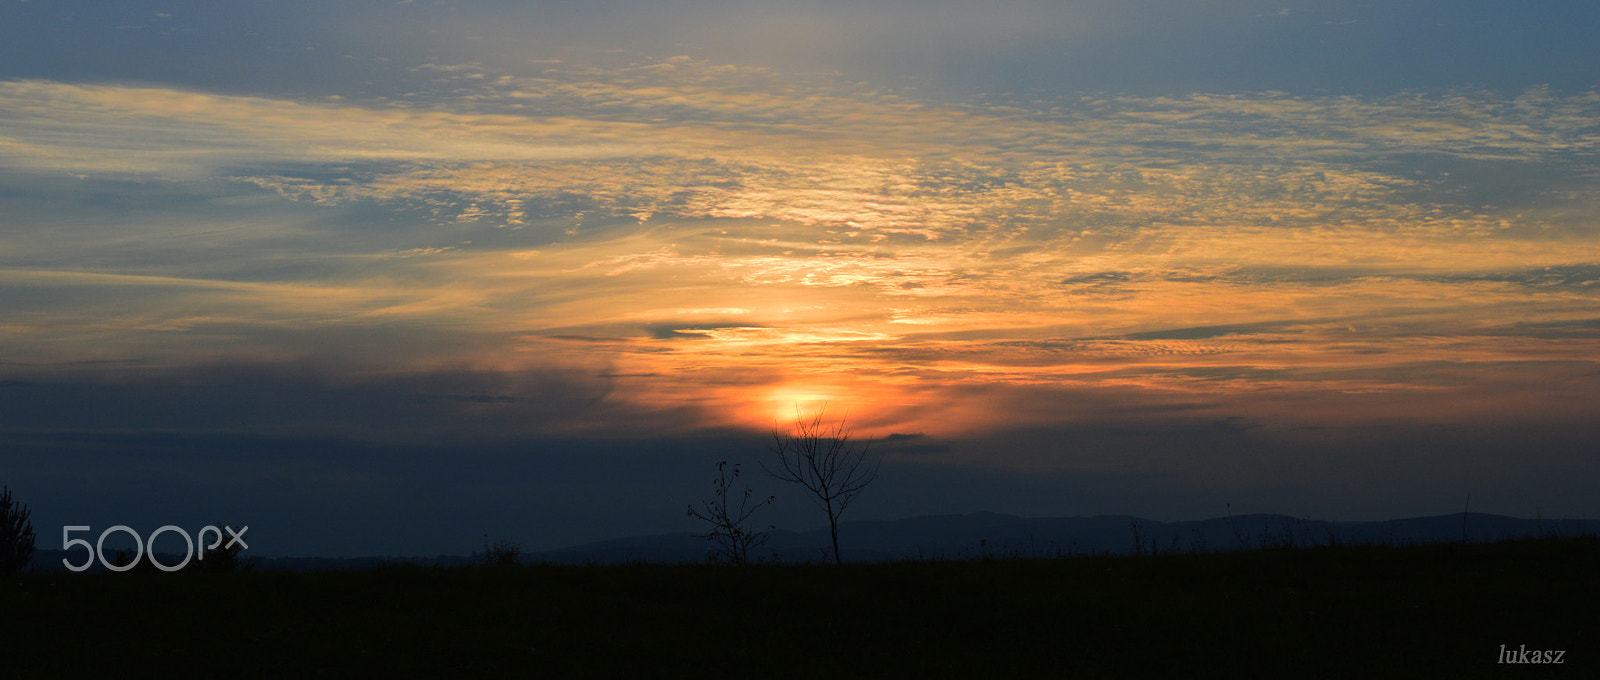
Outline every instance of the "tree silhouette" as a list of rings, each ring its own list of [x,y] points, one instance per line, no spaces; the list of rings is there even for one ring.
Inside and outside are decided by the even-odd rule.
[[[746,563],[750,552],[765,544],[767,536],[766,532],[749,530],[743,525],[756,511],[776,500],[772,495],[751,505],[753,490],[746,486],[741,493],[733,489],[740,475],[740,466],[736,463],[731,465],[726,461],[719,461],[717,465],[719,477],[713,481],[714,497],[703,502],[698,510],[694,505],[688,506],[688,516],[710,523],[714,528],[705,537],[716,546],[713,556],[737,565]]]
[[[30,518],[31,512],[27,505],[15,502],[8,487],[0,487],[0,519],[0,576],[7,576],[19,573],[29,564],[35,545],[35,537]]]
[[[812,499],[827,515],[835,563],[842,564],[838,538],[838,522],[841,514],[863,489],[876,479],[880,461],[870,455],[871,440],[855,441],[843,418],[832,428],[826,424],[823,411],[819,410],[809,421],[797,413],[795,425],[788,433],[773,432],[775,461],[774,468],[761,463],[768,474],[782,481],[797,484],[808,491]]]

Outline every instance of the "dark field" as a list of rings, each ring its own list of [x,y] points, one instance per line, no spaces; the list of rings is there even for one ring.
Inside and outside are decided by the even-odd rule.
[[[1566,538],[1463,545],[1321,548],[1196,555],[750,567],[668,566],[455,568],[395,567],[363,572],[204,574],[38,574],[0,581],[0,678],[115,677],[663,677],[1290,677],[1345,678],[1600,677],[1600,538]],[[1497,665],[1500,647],[1565,651],[1562,665]]]

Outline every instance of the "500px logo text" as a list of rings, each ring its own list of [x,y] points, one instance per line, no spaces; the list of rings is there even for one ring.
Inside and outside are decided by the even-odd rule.
[[[157,529],[146,538],[142,538],[135,530],[125,525],[115,525],[104,530],[93,545],[83,538],[72,538],[71,533],[79,531],[91,531],[88,525],[63,526],[63,551],[73,551],[78,545],[88,551],[87,559],[80,564],[73,564],[69,558],[62,558],[63,565],[71,571],[80,572],[87,570],[97,561],[109,571],[121,572],[131,569],[147,556],[151,564],[162,571],[171,572],[183,569],[193,559],[205,560],[205,551],[218,549],[231,550],[236,544],[241,550],[249,548],[243,539],[249,527],[245,526],[237,531],[225,525],[221,530],[214,525],[203,526],[192,539],[182,528],[172,525],[166,525]],[[134,538],[135,557],[126,564],[114,565],[105,558],[104,544],[108,536],[116,532],[128,533]],[[182,561],[172,565],[162,564],[155,556],[155,539],[165,533],[175,533],[182,537],[186,545]],[[208,545],[205,541],[208,533],[216,538]],[[223,543],[225,530],[228,536],[226,544]]]

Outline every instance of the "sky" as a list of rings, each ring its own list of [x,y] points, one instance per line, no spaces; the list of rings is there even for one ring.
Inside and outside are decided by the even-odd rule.
[[[740,462],[753,489],[779,497],[763,521],[798,530],[826,523],[800,492],[758,473],[774,432],[819,409],[874,445],[884,467],[845,520],[990,511],[1043,516],[1123,514],[1173,521],[1258,512],[1350,521],[1475,511],[1542,517],[1600,517],[1600,54],[1600,7],[1588,2],[925,1],[241,2],[0,0],[0,477],[30,507],[45,549],[60,526],[249,524],[257,555],[463,555],[493,538],[536,550],[638,534],[699,530],[683,509],[709,496],[717,460]]]

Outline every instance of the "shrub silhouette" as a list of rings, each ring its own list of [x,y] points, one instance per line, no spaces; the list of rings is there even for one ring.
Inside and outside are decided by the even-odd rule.
[[[484,540],[484,550],[479,561],[481,566],[507,567],[516,566],[520,561],[521,547],[520,543],[506,540],[502,540],[491,544],[486,533]]]
[[[0,519],[0,577],[13,575],[21,572],[28,566],[35,548],[35,535],[30,521],[31,511],[27,505],[15,502],[8,487],[0,487]]]
[[[746,563],[750,552],[765,544],[767,536],[766,532],[748,530],[744,525],[756,511],[776,500],[772,495],[751,505],[753,490],[746,486],[741,493],[732,488],[740,476],[740,465],[719,461],[717,465],[719,477],[713,481],[713,498],[703,502],[699,509],[692,505],[688,506],[688,516],[712,524],[713,530],[704,536],[716,546],[711,555],[713,561],[725,561],[737,565]],[[730,495],[737,499],[730,503]]]
[[[250,566],[244,563],[239,557],[244,547],[236,543],[230,546],[226,534],[220,532],[213,544],[197,546],[197,559],[190,562],[189,568],[196,569],[209,573],[226,573],[249,570]],[[225,527],[230,526],[218,522],[214,527]]]

